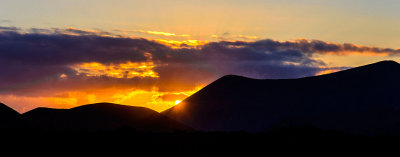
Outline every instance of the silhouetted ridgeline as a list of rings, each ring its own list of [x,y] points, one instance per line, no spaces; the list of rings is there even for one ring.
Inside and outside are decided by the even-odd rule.
[[[39,108],[32,110],[21,115],[21,117],[24,122],[25,127],[49,131],[110,131],[124,127],[129,127],[137,129],[138,131],[149,132],[162,132],[185,131],[191,131],[192,129],[153,110],[143,107],[139,107],[120,105],[108,103],[100,103],[81,106],[70,109],[61,109]]]
[[[389,133],[394,134],[400,133],[400,65],[392,61],[384,61],[376,63],[326,75],[294,79],[270,80],[260,80],[231,75],[225,76],[212,83],[174,107],[163,112],[163,114],[198,130],[215,131],[244,131],[257,132],[295,126],[311,126],[327,130],[334,130],[346,133],[373,135]]]
[[[364,153],[382,147],[386,149],[397,148],[400,142],[400,65],[392,61],[385,61],[326,75],[296,79],[276,80],[260,80],[231,75],[222,77],[169,110],[159,113],[147,108],[104,103],[85,105],[70,109],[60,109],[38,108],[21,115],[5,105],[0,103],[0,127],[1,141],[9,147],[27,150],[53,150],[61,152],[76,152],[83,151],[95,154],[100,154],[104,151],[121,152],[131,152],[144,151],[150,154],[159,153],[163,154],[186,153],[206,154],[212,152],[218,152],[226,154],[245,153],[260,153],[269,154],[273,152],[285,153],[312,152],[320,149],[331,154],[339,149],[359,150]]]
[[[20,119],[20,114],[11,108],[9,107],[4,104],[0,103],[0,128],[13,128],[18,127],[18,125],[20,124],[19,117]]]
[[[9,108],[5,110],[0,110],[2,117],[6,112],[13,113],[8,116],[9,120],[13,118],[14,125],[1,125],[0,134],[3,145],[2,150],[11,152],[20,151],[18,154],[32,155],[32,153],[43,155],[52,155],[59,153],[74,155],[84,153],[92,155],[103,155],[108,152],[112,155],[136,152],[134,153],[166,154],[181,155],[187,153],[206,154],[213,153],[232,154],[243,153],[247,155],[260,153],[265,154],[273,153],[288,154],[303,152],[317,152],[313,149],[324,150],[357,150],[372,147],[377,148],[383,146],[389,148],[397,146],[400,136],[383,135],[376,137],[350,135],[332,131],[327,131],[310,127],[301,127],[285,128],[273,131],[256,133],[240,132],[208,132],[194,131],[190,128],[164,117],[158,118],[159,114],[145,108],[103,103],[83,106],[67,110],[38,108],[22,115],[16,114]],[[7,108],[4,104],[0,106]],[[156,119],[165,119],[160,121]]]

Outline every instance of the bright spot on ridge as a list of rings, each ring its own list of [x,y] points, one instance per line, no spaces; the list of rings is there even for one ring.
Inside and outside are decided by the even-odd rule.
[[[182,101],[180,100],[176,100],[175,103],[175,105],[177,105]]]

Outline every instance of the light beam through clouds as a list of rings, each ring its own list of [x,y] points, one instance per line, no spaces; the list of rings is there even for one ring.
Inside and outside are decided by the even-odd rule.
[[[180,41],[133,37],[97,30],[71,28],[63,29],[40,29],[36,28],[26,29],[14,27],[0,27],[0,92],[0,101],[12,107],[20,112],[25,112],[39,106],[61,108],[68,108],[89,103],[104,102],[109,102],[148,107],[157,111],[162,111],[171,107],[177,102],[184,99],[218,78],[228,74],[233,74],[256,78],[280,79],[287,78],[296,78],[323,74],[349,68],[349,66],[342,64],[340,60],[331,63],[324,59],[333,56],[348,56],[361,55],[367,57],[397,59],[400,50],[396,49],[365,46],[361,45],[332,43],[318,40],[297,39],[290,41],[280,41],[269,39],[259,40],[250,36],[246,37],[253,40],[240,40],[206,41],[187,39]]]

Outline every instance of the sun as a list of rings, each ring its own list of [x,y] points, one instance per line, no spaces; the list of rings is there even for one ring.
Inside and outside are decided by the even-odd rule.
[[[182,101],[180,100],[176,100],[175,103],[175,105],[177,105]]]

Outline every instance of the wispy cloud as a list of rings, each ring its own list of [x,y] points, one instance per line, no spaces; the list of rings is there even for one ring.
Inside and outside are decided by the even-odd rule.
[[[254,40],[261,39],[257,36],[253,36],[243,35],[236,35],[232,37],[242,38],[240,39]]]
[[[257,36],[243,35],[238,34],[238,35],[231,34],[226,32],[227,33],[224,33],[220,35],[216,35],[216,34],[210,36],[213,38],[220,40],[228,41],[235,40],[254,40],[252,41],[257,40],[261,38]]]
[[[117,37],[121,37],[121,35],[115,34],[110,32],[104,31],[97,29],[80,29],[72,27],[64,28],[66,29],[56,28],[47,29],[39,28],[31,28],[25,29],[17,27],[11,26],[0,26],[0,32],[9,31],[21,34],[41,34],[46,35],[44,34],[51,35],[60,34],[76,36],[90,36],[90,35],[94,36],[98,36]]]
[[[169,32],[156,31],[146,30],[127,30],[115,29],[115,31],[129,33],[138,33],[143,34],[156,35],[160,36],[175,37],[190,37],[190,35],[186,34],[177,34]]]
[[[70,27],[66,29],[55,29],[55,31],[58,31],[56,32],[72,35],[89,35],[106,36],[113,36],[114,34],[112,33],[100,30],[92,29],[80,29],[72,27]]]
[[[21,28],[14,27],[0,26],[0,31],[19,31],[20,29]]]
[[[206,41],[200,40],[173,40],[159,39],[155,39],[155,41],[168,46],[172,48],[178,49],[183,48],[200,48],[204,45],[210,42]]]

